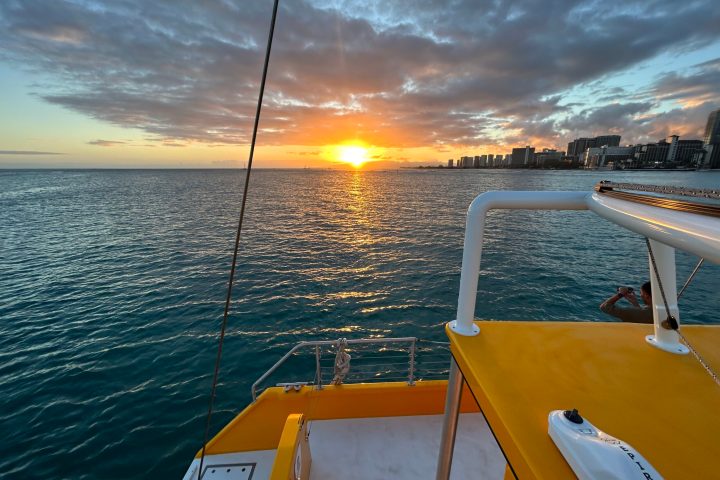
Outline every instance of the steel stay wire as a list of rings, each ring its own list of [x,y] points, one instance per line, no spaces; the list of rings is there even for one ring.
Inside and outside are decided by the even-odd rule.
[[[677,296],[678,301],[689,285],[704,262],[704,258],[701,258],[695,267],[678,294],[677,295]]]
[[[198,471],[198,480],[201,478],[204,460],[208,439],[221,359],[222,355],[222,350],[226,329],[228,316],[232,295],[232,289],[236,267],[242,228],[253,161],[258,128],[269,64],[270,55],[276,20],[279,0],[274,0],[274,2],[267,43],[256,111],[244,186],[231,266],[222,324],[220,334],[209,403],[202,449]]]

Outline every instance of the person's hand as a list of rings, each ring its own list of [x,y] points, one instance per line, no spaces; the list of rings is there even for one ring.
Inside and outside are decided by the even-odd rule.
[[[636,296],[634,292],[629,292],[631,293],[626,293],[624,296],[630,303],[636,307],[639,307],[639,303]]]
[[[624,297],[628,295],[628,287],[623,286],[618,288],[618,294],[622,297]]]

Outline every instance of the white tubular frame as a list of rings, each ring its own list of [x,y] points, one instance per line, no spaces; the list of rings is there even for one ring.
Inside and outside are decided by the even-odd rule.
[[[479,334],[479,329],[474,323],[474,316],[486,213],[492,209],[569,210],[590,210],[613,223],[650,239],[656,258],[656,262],[671,312],[679,320],[679,314],[677,306],[674,249],[678,248],[720,265],[720,218],[676,211],[605,196],[599,193],[582,191],[495,191],[482,194],[475,198],[468,209],[458,303],[457,318],[449,323],[450,329],[459,335],[472,336]],[[680,343],[677,333],[664,328],[660,325],[667,316],[657,282],[653,281],[653,307],[655,334],[649,341],[652,345],[674,353],[685,353],[684,346]],[[656,280],[652,265],[650,265],[651,277]]]
[[[459,334],[467,336],[473,336],[479,334],[479,328],[473,323],[481,258],[486,214],[491,209],[565,210],[583,210],[588,208],[586,199],[590,193],[585,191],[546,191],[494,191],[482,194],[475,198],[468,209],[460,283],[457,314],[456,320],[450,322],[450,329]]]
[[[592,193],[588,198],[588,208],[600,216],[627,229],[661,243],[696,255],[714,263],[720,264],[720,218],[684,212],[679,212],[668,209],[623,200],[596,193]]]

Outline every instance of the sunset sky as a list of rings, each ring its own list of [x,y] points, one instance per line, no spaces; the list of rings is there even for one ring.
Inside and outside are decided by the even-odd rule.
[[[720,4],[716,1],[585,1],[281,0],[256,156],[256,167],[335,167],[343,155],[349,155],[344,166],[353,164],[360,148],[376,166],[400,166],[414,162],[436,164],[461,155],[505,154],[514,146],[557,147],[563,150],[572,138],[610,133],[622,134],[622,144],[653,141],[671,134],[700,139],[709,112],[720,107]],[[198,0],[10,1],[0,2],[0,167],[242,167],[246,159],[273,0]]]

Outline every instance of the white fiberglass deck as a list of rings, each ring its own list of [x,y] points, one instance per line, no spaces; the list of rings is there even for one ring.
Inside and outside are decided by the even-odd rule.
[[[399,479],[435,479],[443,415],[424,415],[395,417],[328,420],[312,422],[310,430],[310,448],[312,456],[311,480],[343,479],[348,480]],[[505,460],[480,412],[460,415],[451,479],[469,478],[502,479],[505,468]],[[269,477],[275,455],[275,449],[251,452],[207,456],[205,462],[203,480],[220,478],[230,480],[263,480]],[[184,479],[197,478],[197,473],[192,465]]]

